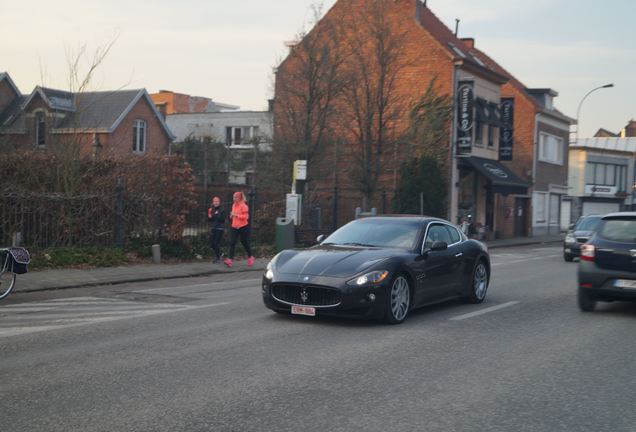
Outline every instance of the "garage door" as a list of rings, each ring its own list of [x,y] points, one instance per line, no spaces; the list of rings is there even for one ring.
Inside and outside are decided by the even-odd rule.
[[[571,223],[571,201],[565,200],[564,199],[561,203],[561,229],[567,231]]]
[[[596,214],[601,214],[601,215],[605,214],[619,211],[619,203],[589,202],[583,203],[583,215]]]

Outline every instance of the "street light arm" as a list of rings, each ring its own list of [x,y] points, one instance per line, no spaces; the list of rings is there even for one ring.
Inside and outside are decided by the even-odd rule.
[[[614,86],[614,84],[608,84],[594,88],[584,95],[584,96],[581,100],[578,106],[577,111],[576,121],[577,121],[576,129],[575,142],[578,142],[579,123],[580,113],[581,108],[583,103],[591,93],[604,88],[610,88]]]

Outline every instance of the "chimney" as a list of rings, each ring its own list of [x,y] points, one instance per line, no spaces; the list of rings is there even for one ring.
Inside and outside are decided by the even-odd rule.
[[[625,128],[625,137],[636,137],[636,121],[632,119],[627,125]]]
[[[274,108],[275,99],[271,98],[273,99],[268,99],[268,112],[273,112]]]
[[[473,49],[475,48],[475,39],[473,38],[461,38],[461,40],[468,48]]]
[[[165,102],[154,104],[159,112],[165,121],[167,114],[167,105],[168,104]]]

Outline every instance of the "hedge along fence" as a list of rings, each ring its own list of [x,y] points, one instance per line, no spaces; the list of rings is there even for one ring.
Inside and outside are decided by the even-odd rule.
[[[191,170],[180,158],[172,156],[152,157],[136,157],[125,160],[101,160],[63,161],[50,154],[26,152],[0,157],[0,246],[11,244],[18,232],[24,245],[44,248],[63,246],[110,245],[116,243],[118,233],[121,239],[143,238],[180,240],[186,224],[186,217],[196,205]]]

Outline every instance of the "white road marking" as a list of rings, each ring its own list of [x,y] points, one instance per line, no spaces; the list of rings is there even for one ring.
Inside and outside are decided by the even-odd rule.
[[[499,262],[492,263],[491,266],[495,266],[513,264],[521,262],[523,262],[535,260],[548,259],[557,257],[561,257],[560,253],[555,255],[551,255],[536,257],[532,257],[515,260],[511,261]]]
[[[139,290],[135,290],[135,292],[159,292],[167,290],[174,290],[176,294],[182,294],[181,290],[192,288],[203,287],[207,287],[219,285],[226,285],[239,284],[261,282],[262,279],[249,279],[232,281],[216,282],[207,283],[203,284],[199,284],[180,286],[153,288],[143,289]]]
[[[103,299],[87,297],[70,299],[64,303],[60,299],[52,300],[50,305],[45,302],[39,303],[39,307],[27,309],[28,304],[14,305],[10,307],[0,309],[0,338],[18,335],[114,321],[171,313],[189,311],[227,305],[230,302],[222,302],[204,305],[162,304],[135,302],[125,300]],[[88,302],[92,302],[92,312],[87,309]]]
[[[477,311],[462,315],[451,318],[449,319],[455,321],[462,320],[489,313],[518,304],[520,301],[512,301],[498,305]]]

